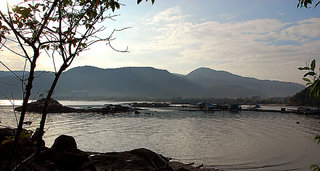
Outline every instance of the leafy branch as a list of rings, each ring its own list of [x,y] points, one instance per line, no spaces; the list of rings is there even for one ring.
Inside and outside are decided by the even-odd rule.
[[[316,61],[317,60],[313,59],[309,66],[308,64],[304,67],[300,67],[297,69],[308,72],[301,78],[305,81],[307,86],[310,86],[310,92],[312,96],[316,97],[320,97],[320,80],[319,73],[320,69],[316,70]]]
[[[0,10],[0,42],[1,47],[9,48],[5,45],[7,40],[9,40],[16,43],[18,47],[22,50],[23,54],[14,54],[24,57],[30,66],[28,79],[24,80],[24,76],[20,81],[25,83],[25,90],[24,91],[22,109],[18,126],[18,130],[14,139],[14,143],[6,165],[4,170],[9,170],[10,164],[19,140],[25,115],[33,84],[35,77],[34,75],[37,61],[43,51],[52,59],[55,71],[55,77],[47,94],[39,127],[39,135],[37,141],[38,147],[36,153],[29,157],[30,160],[39,153],[42,147],[42,137],[43,137],[48,105],[61,74],[68,68],[79,54],[93,45],[98,42],[104,42],[112,49],[119,52],[128,52],[128,50],[116,50],[110,42],[116,39],[112,37],[115,32],[123,30],[127,28],[119,29],[114,29],[109,36],[103,38],[96,35],[105,30],[105,26],[96,27],[107,19],[112,19],[117,15],[106,15],[106,11],[114,11],[120,8],[121,4],[116,0],[38,0],[37,2],[25,0],[10,10],[9,7],[6,14]],[[8,39],[7,34],[14,34],[15,40]],[[58,60],[62,62],[58,70],[56,60]],[[137,0],[138,5],[143,0]],[[153,5],[155,0],[151,0]]]
[[[301,7],[309,8],[309,4],[310,5],[316,4],[313,6],[316,7],[320,4],[320,1],[319,1],[315,3],[314,0],[299,0],[298,4],[297,5],[298,8],[303,8]]]

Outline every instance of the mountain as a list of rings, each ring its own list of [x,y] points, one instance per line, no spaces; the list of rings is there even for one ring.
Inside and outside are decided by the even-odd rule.
[[[67,95],[71,92],[78,93],[84,93],[88,92],[88,96],[103,97],[152,97],[156,98],[175,97],[179,96],[184,97],[199,97],[205,93],[201,91],[201,87],[195,84],[190,81],[170,73],[165,70],[161,70],[149,67],[132,67],[112,69],[102,69],[94,67],[86,66],[84,67],[79,67],[71,69],[63,74],[59,83],[56,93],[60,95]]]
[[[275,96],[279,97],[290,96],[303,89],[303,85],[285,82],[264,80],[259,80],[252,78],[238,76],[224,71],[216,71],[209,68],[200,68],[193,71],[186,75],[173,74],[165,70],[156,69],[151,67],[130,67],[111,69],[105,69],[89,66],[83,66],[70,69],[62,74],[54,93],[54,98],[77,99],[96,99],[119,98],[162,98],[185,97],[195,98],[214,97],[218,98],[223,97],[250,97],[254,96],[267,97],[271,97]],[[0,93],[8,96],[21,97],[21,83],[14,78],[9,72],[0,72]],[[33,91],[36,94],[35,99],[40,94],[44,94],[48,90],[55,73],[49,72],[37,71]],[[22,72],[16,72],[20,77]]]
[[[253,78],[239,76],[225,71],[218,71],[208,68],[199,68],[189,73],[186,77],[193,82],[197,84],[210,90],[211,95],[220,94],[225,97],[226,96],[225,92],[224,94],[219,93],[222,91],[230,93],[227,97],[249,97],[253,95],[257,96],[266,97],[282,97],[294,95],[297,92],[305,88],[304,86],[296,83],[277,81],[264,80],[260,80]],[[235,92],[231,95],[230,92]]]
[[[29,74],[28,72],[17,71],[13,72],[20,78],[15,77],[12,73],[4,71],[0,72],[0,99],[9,97],[7,98],[13,99],[11,98],[18,99],[22,99],[22,85],[21,81],[23,78],[23,80],[27,79]],[[42,71],[36,71],[34,75],[35,77],[33,84],[32,93],[32,98],[38,98],[39,95],[44,93],[49,90],[52,81],[54,77],[54,73],[50,72]]]

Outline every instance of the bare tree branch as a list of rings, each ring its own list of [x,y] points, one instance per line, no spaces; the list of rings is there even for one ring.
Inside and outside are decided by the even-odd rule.
[[[1,61],[0,60],[0,64],[4,66],[8,71],[10,71],[11,74],[15,76],[13,77],[17,79],[16,80],[23,82],[25,84],[23,80],[16,74],[6,65]]]

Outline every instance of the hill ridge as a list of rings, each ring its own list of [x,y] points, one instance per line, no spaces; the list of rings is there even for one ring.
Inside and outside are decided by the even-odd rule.
[[[199,68],[192,71],[186,75],[180,75],[171,73],[167,70],[163,70],[152,67],[132,67],[110,68],[104,69],[92,66],[82,66],[69,69],[62,74],[54,94],[56,98],[72,99],[111,98],[171,98],[175,97],[196,98],[214,97],[216,98],[229,97],[229,98],[258,96],[265,97],[284,97],[293,95],[304,88],[304,86],[296,83],[285,82],[281,81],[261,80],[254,78],[239,76],[226,71],[218,71],[204,67]],[[45,93],[49,86],[54,75],[52,72],[47,72],[36,79],[34,92]],[[21,84],[18,86],[13,86],[9,87],[4,85],[0,85],[0,92],[8,94],[14,93],[17,97],[21,92]],[[1,81],[13,84],[17,84],[16,80],[9,76],[5,76],[4,72],[0,72]]]

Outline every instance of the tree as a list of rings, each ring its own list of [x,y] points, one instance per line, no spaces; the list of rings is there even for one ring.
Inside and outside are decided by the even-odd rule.
[[[108,19],[112,19],[118,15],[106,14],[109,10],[114,11],[120,8],[121,4],[118,0],[40,0],[36,1],[30,0],[24,0],[24,2],[16,6],[12,9],[8,8],[7,12],[0,11],[0,40],[2,47],[8,40],[16,43],[23,53],[18,55],[23,57],[29,65],[29,75],[26,82],[22,79],[23,84],[25,85],[23,99],[22,109],[13,147],[11,152],[5,169],[9,169],[10,164],[18,141],[20,136],[26,112],[27,104],[32,92],[33,82],[35,78],[34,74],[37,62],[42,52],[46,54],[52,59],[55,72],[55,77],[48,92],[42,114],[41,122],[40,122],[37,154],[40,152],[42,139],[47,113],[48,103],[51,97],[61,75],[71,64],[79,54],[93,45],[98,42],[105,42],[113,49],[111,42],[113,39],[114,32],[124,30],[122,29],[118,30],[114,29],[108,37],[99,37],[98,33],[103,32],[105,27],[99,25],[104,21]],[[137,0],[138,5],[143,0]],[[60,65],[56,62],[60,60]],[[155,0],[151,0],[153,4]],[[10,34],[15,37],[8,36]],[[119,52],[127,52],[125,50]]]
[[[317,7],[319,5],[320,1],[316,2],[313,0],[299,0],[297,6],[298,7],[302,8],[303,7],[308,8],[309,6],[310,5],[314,5],[312,6]]]
[[[319,76],[320,67],[318,71],[316,69],[316,60],[314,59],[310,64],[310,66],[308,66],[308,64],[304,67],[300,67],[297,69],[307,71],[307,73],[303,76],[302,80],[306,81],[306,85],[311,87],[308,87],[309,90],[310,88],[310,95],[319,99],[320,95],[320,74]],[[299,0],[297,7],[303,8],[302,7],[308,8],[309,5],[314,5],[312,6],[317,7],[320,3],[320,1],[316,2],[313,0]],[[320,171],[320,169],[319,165],[315,164],[313,164],[309,167],[314,171]],[[320,143],[320,136],[318,135],[313,139],[319,143]]]
[[[307,71],[307,72],[303,77],[302,79],[305,81],[307,86],[310,86],[310,92],[312,96],[316,97],[320,97],[320,81],[319,72],[320,70],[316,70],[316,61],[314,58],[313,60],[308,67],[308,65],[304,67],[299,67],[298,69],[303,71]]]

